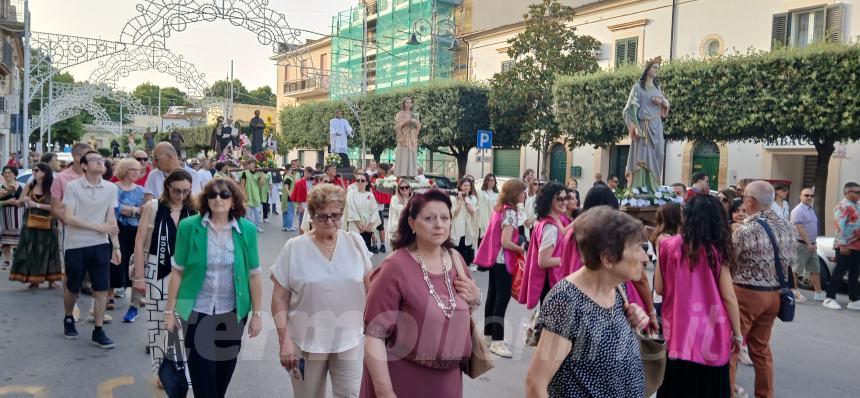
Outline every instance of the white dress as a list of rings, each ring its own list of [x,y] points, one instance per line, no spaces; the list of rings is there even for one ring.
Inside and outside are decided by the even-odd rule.
[[[386,227],[387,234],[386,236],[388,247],[391,247],[391,240],[396,239],[396,234],[398,230],[398,225],[401,214],[407,203],[401,199],[400,195],[394,195],[391,200]]]
[[[465,238],[465,246],[476,246],[478,233],[477,231],[478,215],[477,211],[473,214],[466,209],[466,203],[470,204],[473,208],[477,209],[478,199],[476,196],[467,196],[462,204],[457,198],[452,198],[453,205],[451,213],[456,215],[452,218],[451,233],[451,239],[454,244],[458,245],[461,238]]]
[[[527,197],[524,204],[518,205],[519,213],[519,218],[518,222],[519,226],[524,226],[525,222],[528,221],[533,225],[536,220],[536,216],[535,205],[537,195]],[[531,228],[527,226],[524,227],[525,233],[525,239],[530,242]]]
[[[378,204],[371,192],[361,192],[357,190],[352,190],[347,193],[347,197],[345,211],[345,221],[347,226],[346,230],[350,232],[361,233],[358,227],[358,223],[370,224],[370,228],[374,229],[381,224],[378,208]]]
[[[499,193],[491,190],[486,191],[480,190],[478,193],[478,236],[482,238],[486,232],[490,219],[494,211],[494,208],[498,198]]]

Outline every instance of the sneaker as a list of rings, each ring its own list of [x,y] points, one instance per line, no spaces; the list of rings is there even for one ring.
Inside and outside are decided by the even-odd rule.
[[[110,339],[108,338],[103,330],[94,330],[92,334],[92,341],[91,339],[92,344],[101,348],[106,349],[110,349],[115,347],[115,343]]]
[[[266,218],[262,221],[265,223],[269,223],[271,221],[267,218]]]
[[[473,272],[477,272],[478,270],[478,266],[475,264],[471,264],[469,267],[470,271]]]
[[[487,335],[484,335],[483,338],[483,343],[485,347],[490,347],[490,346],[493,341],[492,342],[492,337]]]
[[[823,301],[822,305],[827,308],[837,310],[841,310],[842,308],[840,304],[834,299],[828,298],[827,298]]]
[[[737,385],[736,384],[733,388],[732,398],[748,398],[748,393],[741,387]]]
[[[258,234],[259,233],[265,232],[264,231],[262,228],[258,227],[257,230]]]
[[[286,231],[291,232],[296,232],[297,230],[297,228],[291,227],[286,229],[288,230]]]
[[[87,322],[92,323],[94,323],[94,315],[92,311],[93,310],[91,310],[88,315]],[[108,314],[104,314],[104,317],[103,322],[106,323],[111,323],[112,321],[112,317]]]
[[[799,303],[806,302],[807,298],[803,295],[799,289],[793,289],[792,291],[795,297],[795,301]]]
[[[816,292],[813,297],[813,301],[824,301],[826,298],[826,292],[822,291],[818,292]]]
[[[847,309],[852,310],[856,310],[860,311],[860,300],[854,300],[856,301],[851,301],[846,307]]]
[[[74,317],[70,316],[65,317],[63,322],[64,326],[64,337],[67,339],[78,339],[79,335],[76,329],[75,324]]]
[[[379,248],[379,253],[386,253],[387,251],[384,245],[381,245]]]
[[[136,307],[132,306],[130,306],[127,311],[127,312],[123,318],[123,322],[126,323],[133,323],[136,319],[138,315],[138,311]]]
[[[126,294],[126,289],[124,288],[117,288],[119,289],[115,289],[115,297],[120,298],[125,298]]]
[[[506,358],[512,358],[512,353],[504,341],[493,341],[490,345],[490,351],[495,354],[501,357]]]
[[[752,366],[753,366],[753,363],[749,355],[749,351],[747,346],[745,345],[744,344],[741,348],[739,357],[740,361],[743,365]]]
[[[370,252],[374,254],[380,253],[379,252],[379,251],[377,247],[372,246],[370,249]]]

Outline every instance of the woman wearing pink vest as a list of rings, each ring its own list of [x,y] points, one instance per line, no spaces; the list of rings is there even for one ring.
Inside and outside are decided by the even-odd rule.
[[[561,265],[561,255],[563,247],[562,239],[570,221],[566,216],[569,192],[558,182],[549,182],[540,189],[535,202],[535,212],[538,220],[532,231],[532,238],[526,258],[523,281],[522,290],[518,301],[531,309],[537,305],[538,301],[542,302],[549,291],[562,277],[554,270]]]
[[[512,274],[514,269],[517,256],[525,253],[524,248],[519,244],[518,217],[517,205],[525,200],[526,185],[520,179],[512,179],[505,182],[500,193],[484,237],[475,256],[474,263],[483,268],[489,268],[489,286],[485,305],[484,334],[485,340],[488,344],[491,352],[506,358],[511,358],[512,354],[504,340],[504,319],[508,303],[511,297]]]
[[[663,383],[658,392],[657,397],[731,397],[729,365],[733,344],[742,344],[739,309],[727,260],[733,257],[730,231],[724,209],[716,198],[706,195],[697,195],[689,203],[686,212],[686,222],[682,233],[662,241],[659,248],[659,264],[654,277],[655,292],[663,296],[662,310],[664,335],[666,339],[668,360]]]

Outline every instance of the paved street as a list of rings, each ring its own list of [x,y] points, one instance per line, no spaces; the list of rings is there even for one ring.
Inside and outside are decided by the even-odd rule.
[[[62,338],[62,297],[60,289],[29,291],[24,285],[8,282],[8,272],[1,272],[0,278],[0,397],[140,397],[161,396],[154,391],[148,355],[144,353],[145,324],[140,320],[133,324],[112,323],[106,326],[107,334],[118,343],[116,349],[105,351],[90,345],[91,324],[79,324],[80,340],[69,341]],[[860,366],[860,312],[826,310],[817,304],[799,304],[796,322],[788,324],[778,322],[774,330],[773,347],[776,366],[777,397],[858,397],[857,370]],[[277,338],[271,319],[266,317],[263,335],[253,340],[246,340],[229,393],[232,397],[292,396],[287,375],[277,361]],[[515,360],[496,360],[497,368],[478,380],[465,379],[465,396],[522,397],[525,374],[531,357],[531,348],[523,348],[522,325],[528,318],[522,306],[512,303],[509,309],[509,335],[513,334]],[[268,268],[285,239],[294,235],[280,231],[280,220],[274,220],[260,238],[262,260],[266,269],[264,302],[267,309],[272,288],[268,278]],[[741,367],[738,380],[748,391],[752,391],[752,368]],[[126,301],[120,299],[119,308],[111,313],[118,321],[125,312]],[[486,289],[487,273],[478,273],[476,277],[482,288]],[[80,301],[83,312],[89,309],[91,300],[87,296]],[[379,263],[384,256],[376,255],[373,262]],[[846,298],[840,295],[840,300],[844,305]]]

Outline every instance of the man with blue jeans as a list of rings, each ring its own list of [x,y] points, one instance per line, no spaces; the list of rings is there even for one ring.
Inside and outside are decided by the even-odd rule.
[[[292,232],[297,230],[294,225],[297,208],[297,203],[291,201],[290,198],[296,183],[301,177],[301,172],[298,166],[298,161],[294,159],[291,162],[290,169],[285,174],[283,179],[282,198],[281,202],[282,212],[282,231]]]
[[[78,338],[73,316],[73,310],[85,276],[89,274],[95,302],[93,310],[95,328],[92,335],[92,344],[102,348],[113,348],[115,343],[107,337],[102,328],[106,306],[106,299],[109,288],[109,271],[110,263],[119,264],[121,259],[117,237],[119,231],[115,215],[117,204],[117,186],[101,178],[105,170],[105,159],[97,151],[89,151],[81,157],[80,164],[85,174],[84,177],[69,182],[65,189],[62,202],[66,232],[64,236],[64,251],[66,282],[66,288],[64,292],[64,336],[68,339]]]
[[[835,226],[836,226],[834,246],[836,254],[836,267],[827,286],[827,298],[823,301],[823,306],[830,309],[841,309],[840,305],[836,300],[836,295],[846,271],[848,275],[849,301],[847,308],[853,310],[860,310],[860,283],[857,282],[860,275],[860,184],[849,182],[844,185],[844,198],[837,206],[834,212]]]

